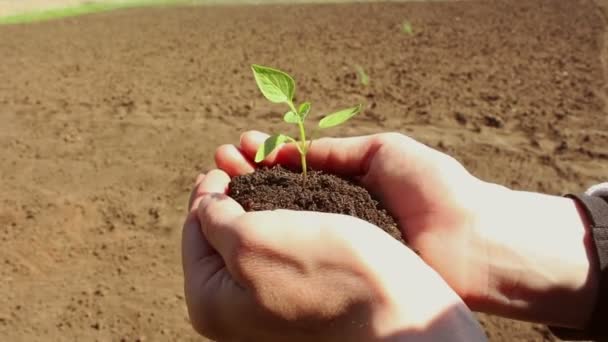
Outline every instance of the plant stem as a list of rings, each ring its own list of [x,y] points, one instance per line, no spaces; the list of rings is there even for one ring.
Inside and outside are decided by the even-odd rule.
[[[300,134],[300,147],[299,151],[301,156],[301,164],[303,177],[305,182],[307,174],[307,166],[306,155],[308,151],[306,141],[306,137],[305,128],[301,119],[298,123]],[[290,108],[295,114],[299,116],[299,114],[292,101],[290,101],[286,104],[288,104]]]
[[[304,180],[306,178],[307,172],[307,164],[306,155],[308,151],[306,143],[306,136],[304,126],[302,122],[299,122],[298,125],[300,130],[301,144],[301,161]]]

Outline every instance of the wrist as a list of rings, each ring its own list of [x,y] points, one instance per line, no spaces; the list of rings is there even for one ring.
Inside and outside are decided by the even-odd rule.
[[[484,243],[487,262],[488,278],[483,299],[475,305],[478,310],[517,319],[570,327],[581,327],[589,320],[597,290],[597,276],[593,251],[585,215],[573,199],[512,190],[500,186],[488,185],[488,199],[480,205],[476,221],[476,230]]]

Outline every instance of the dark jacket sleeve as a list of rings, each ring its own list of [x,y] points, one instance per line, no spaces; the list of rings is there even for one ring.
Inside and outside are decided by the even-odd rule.
[[[608,183],[604,183],[591,188],[584,194],[567,196],[573,198],[579,202],[585,210],[588,216],[591,225],[590,230],[594,244],[595,252],[597,253],[600,273],[600,278],[598,298],[595,306],[590,323],[584,330],[567,329],[555,327],[549,327],[554,335],[564,340],[585,340],[608,341]]]

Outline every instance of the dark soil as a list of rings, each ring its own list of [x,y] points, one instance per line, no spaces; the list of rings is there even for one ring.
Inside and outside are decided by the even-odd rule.
[[[313,211],[350,215],[367,221],[381,228],[399,241],[404,242],[396,221],[366,189],[352,181],[319,171],[308,171],[305,185],[302,175],[275,165],[272,169],[264,168],[254,173],[235,177],[230,184],[229,195],[242,205],[247,211],[254,211],[282,209]]]

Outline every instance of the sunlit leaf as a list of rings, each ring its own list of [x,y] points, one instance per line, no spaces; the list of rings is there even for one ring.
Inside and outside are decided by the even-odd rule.
[[[288,123],[296,124],[300,122],[300,118],[297,114],[292,111],[288,111],[288,112],[284,114],[283,120]]]
[[[295,82],[291,76],[284,72],[279,70],[254,64],[252,68],[256,82],[263,95],[270,101],[276,103],[290,102],[293,100],[295,89]]]
[[[258,163],[262,161],[269,155],[279,146],[288,141],[293,141],[294,139],[288,136],[281,134],[271,136],[265,140],[263,144],[258,148],[254,161]]]
[[[407,34],[412,35],[413,33],[413,28],[410,22],[406,20],[405,20],[402,25],[402,31]]]
[[[336,126],[341,124],[345,122],[357,114],[361,109],[361,105],[356,105],[358,106],[341,110],[337,112],[328,115],[319,121],[318,127],[322,128],[328,128]]]
[[[300,118],[301,118],[303,122],[304,120],[309,113],[311,109],[311,105],[310,102],[305,102],[301,104],[298,110]]]

